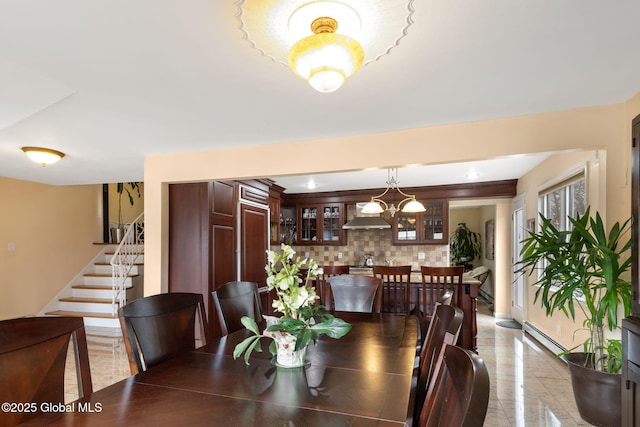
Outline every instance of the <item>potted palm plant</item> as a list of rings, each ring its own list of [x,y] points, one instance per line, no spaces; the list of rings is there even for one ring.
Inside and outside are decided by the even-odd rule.
[[[116,227],[111,229],[112,243],[119,243],[124,235],[124,226],[122,216],[122,198],[124,193],[126,192],[130,205],[134,207],[135,201],[133,195],[136,194],[139,199],[141,197],[140,188],[140,182],[136,182],[120,183],[122,182],[116,184],[116,191],[118,195],[118,222]]]
[[[628,275],[631,263],[628,253],[631,247],[631,240],[629,231],[630,219],[621,225],[617,222],[607,231],[599,213],[591,219],[589,207],[582,217],[569,218],[573,228],[567,231],[559,230],[549,218],[541,217],[539,232],[529,232],[529,237],[523,240],[522,259],[517,272],[532,274],[535,270],[539,274],[536,283],[535,302],[540,302],[549,317],[559,310],[574,321],[578,310],[584,315],[583,327],[589,331],[588,339],[562,354],[570,368],[575,400],[581,416],[584,420],[596,425],[608,426],[621,425],[621,377],[620,372],[622,357],[620,340],[612,337],[619,329],[620,318],[630,315],[632,296],[632,290]],[[581,352],[572,352],[582,346]]]
[[[450,237],[450,255],[451,259],[455,265],[464,265],[466,269],[471,269],[469,263],[475,258],[481,256],[481,238],[480,233],[474,232],[469,229],[465,223],[458,223],[458,225]]]

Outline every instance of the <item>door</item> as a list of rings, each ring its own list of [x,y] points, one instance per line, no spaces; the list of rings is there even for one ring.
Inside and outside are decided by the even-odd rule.
[[[526,279],[524,275],[513,273],[514,270],[513,265],[516,265],[520,260],[520,253],[522,246],[522,241],[526,236],[526,228],[524,195],[514,199],[512,206],[512,263],[512,297],[511,312],[513,319],[522,324],[526,318]]]
[[[265,267],[267,260],[266,252],[269,248],[269,208],[242,202],[240,205],[240,280],[256,282],[259,287],[266,286],[266,276]]]

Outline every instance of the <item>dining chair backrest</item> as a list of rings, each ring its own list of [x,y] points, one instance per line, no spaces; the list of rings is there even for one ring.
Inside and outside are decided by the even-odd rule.
[[[215,304],[216,310],[220,324],[222,335],[226,335],[238,330],[244,329],[244,325],[240,322],[243,316],[247,316],[253,319],[259,324],[262,320],[262,312],[258,287],[257,283],[246,281],[233,281],[225,284],[211,293]]]
[[[150,367],[158,364],[179,354],[196,348],[196,325],[202,345],[206,344],[209,337],[208,325],[202,295],[194,293],[163,293],[136,300],[121,308],[118,312],[125,345],[132,374],[144,371]]]
[[[381,309],[381,279],[370,276],[362,275],[353,275],[349,274],[329,277],[326,282],[330,285],[327,288],[328,298],[333,301],[332,306],[333,310],[337,311],[360,312],[371,312],[380,313]]]
[[[410,304],[411,296],[411,265],[399,266],[391,266],[373,265],[373,276],[382,279],[382,311],[392,313],[409,314],[411,310]]]
[[[444,291],[440,297],[436,302],[436,309],[438,305],[451,305],[453,296],[453,290],[449,289],[448,289]]]
[[[16,425],[42,413],[42,403],[61,404],[65,403],[65,368],[70,339],[74,342],[72,350],[74,354],[79,398],[84,399],[93,392],[84,324],[82,317],[27,317],[0,321],[0,400],[4,402],[13,402],[21,404],[32,404],[16,412],[4,411],[0,416],[0,425]]]
[[[326,307],[330,307],[332,301],[327,301],[327,291],[325,290],[327,286],[326,279],[333,276],[340,275],[349,274],[350,270],[349,265],[322,265],[323,274],[317,278],[316,285],[316,292],[320,299],[319,298],[320,303]]]
[[[453,345],[446,345],[441,362],[430,383],[418,421],[418,427],[480,427],[484,425],[489,400],[490,384],[489,375],[484,361],[477,355],[472,352]]]
[[[462,287],[458,285],[463,283],[464,266],[443,267],[421,266],[421,276],[422,282],[421,287],[418,293],[416,312],[420,319],[420,325],[423,332],[427,329],[429,323],[435,311],[436,305],[443,294],[448,290],[452,290],[452,297],[450,304],[458,306],[459,293]]]
[[[430,323],[425,339],[421,347],[416,392],[414,416],[417,421],[427,390],[427,387],[438,365],[438,361],[441,356],[446,344],[455,344],[461,329],[463,318],[463,313],[461,309],[448,305],[439,305]]]

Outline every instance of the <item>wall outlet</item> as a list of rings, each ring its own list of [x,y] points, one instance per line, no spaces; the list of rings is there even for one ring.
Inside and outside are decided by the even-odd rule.
[[[557,335],[559,336],[563,335],[562,334],[561,326],[559,325],[557,325],[556,330]]]
[[[418,255],[418,259],[421,260],[425,260],[425,253],[423,252],[419,252]]]
[[[343,255],[342,252],[338,252],[337,257],[339,258],[337,259],[342,259]]]
[[[9,243],[8,246],[8,251],[10,252],[14,252],[15,250],[15,244],[13,243]]]

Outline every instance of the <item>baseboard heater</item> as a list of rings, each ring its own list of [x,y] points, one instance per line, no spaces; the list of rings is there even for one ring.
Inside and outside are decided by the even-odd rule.
[[[493,296],[481,289],[479,289],[479,293],[488,303],[493,304],[494,304],[494,300]]]
[[[567,350],[554,340],[534,326],[530,323],[525,321],[523,325],[523,331],[528,334],[537,341],[544,347],[555,355],[557,355],[566,351]]]

